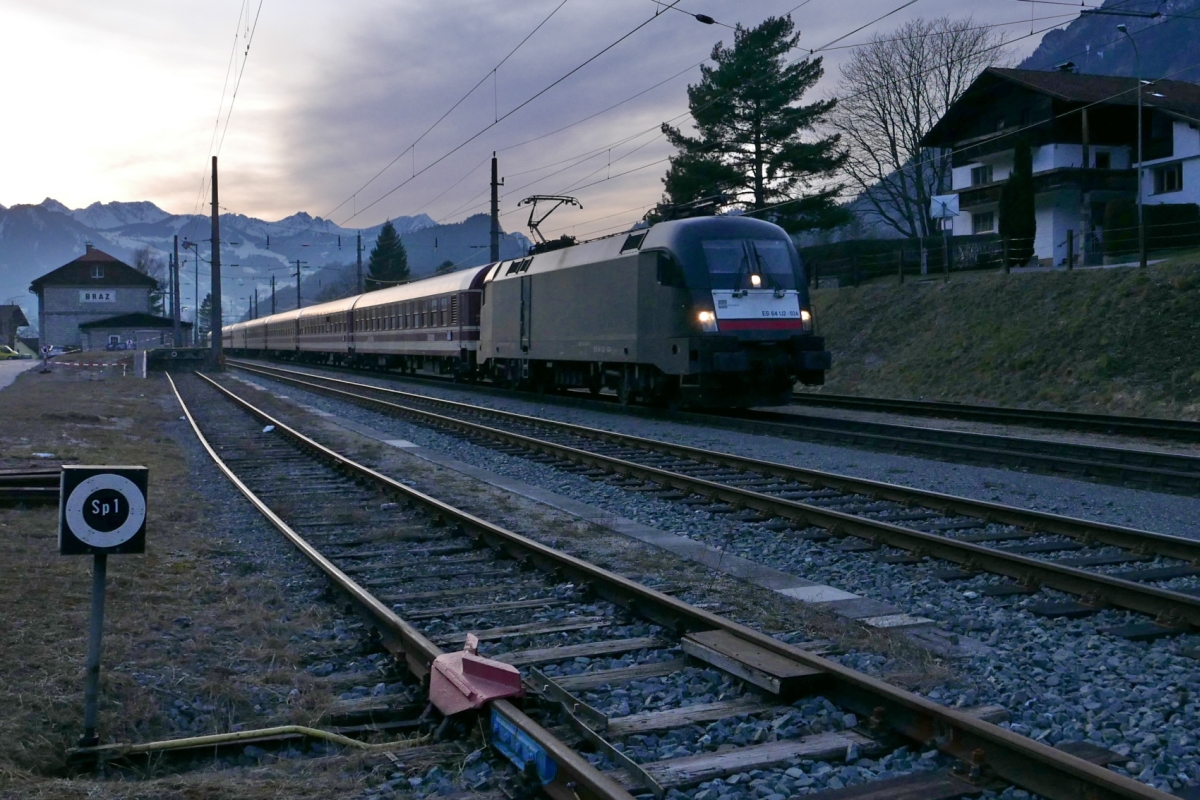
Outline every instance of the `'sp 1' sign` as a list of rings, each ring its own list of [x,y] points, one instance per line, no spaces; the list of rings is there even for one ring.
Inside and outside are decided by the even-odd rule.
[[[59,550],[62,555],[108,553],[144,553],[148,468],[139,466],[63,466],[60,487]]]

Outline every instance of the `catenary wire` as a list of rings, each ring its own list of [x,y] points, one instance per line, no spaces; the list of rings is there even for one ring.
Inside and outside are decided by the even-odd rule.
[[[382,175],[411,150],[415,151],[415,147],[470,96],[512,56],[570,0],[562,0],[559,4],[497,64],[492,69],[485,73],[483,77],[432,124],[410,145],[348,197],[324,215],[326,219],[349,202]],[[358,214],[357,209],[352,217]]]

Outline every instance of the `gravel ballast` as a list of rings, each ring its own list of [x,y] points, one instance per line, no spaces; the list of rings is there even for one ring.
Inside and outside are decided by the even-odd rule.
[[[956,662],[957,684],[929,690],[928,697],[948,705],[1000,704],[1010,711],[1012,730],[1050,744],[1086,739],[1129,757],[1113,769],[1169,791],[1200,780],[1195,731],[1200,730],[1200,663],[1184,654],[1200,647],[1200,637],[1187,634],[1144,644],[1106,636],[1099,629],[1147,618],[1111,610],[1083,619],[1045,619],[1024,610],[1031,600],[979,597],[978,588],[996,579],[986,576],[952,584],[932,578],[933,563],[914,567],[878,564],[873,557],[844,552],[604,484],[482,447],[358,407],[255,377],[254,381],[307,404],[467,462],[671,532],[681,534],[784,571],[899,606],[906,613],[928,617],[954,635],[974,637],[994,652]],[[463,393],[421,387],[418,391],[590,425],[809,467],[816,467],[1119,524],[1132,524],[1178,535],[1196,535],[1187,520],[1200,518],[1200,500],[1060,479],[809,444],[490,397],[463,397]],[[862,652],[837,656],[842,662],[873,675],[886,667],[884,658]],[[1043,591],[1040,602],[1056,595]]]

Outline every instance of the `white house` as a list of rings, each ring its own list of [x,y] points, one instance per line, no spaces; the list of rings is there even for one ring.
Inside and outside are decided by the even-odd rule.
[[[1069,246],[1077,262],[1098,262],[1102,243],[1105,206],[1109,201],[1134,199],[1137,195],[1137,80],[1130,78],[1010,69],[990,68],[982,73],[922,141],[923,146],[951,151],[952,192],[959,195],[960,215],[953,219],[953,236],[997,232],[999,191],[1012,169],[1015,143],[1023,139],[1031,144],[1037,229],[1034,252],[1042,264],[1065,264]],[[1162,79],[1143,85],[1143,201],[1145,205],[1200,203],[1200,85]]]

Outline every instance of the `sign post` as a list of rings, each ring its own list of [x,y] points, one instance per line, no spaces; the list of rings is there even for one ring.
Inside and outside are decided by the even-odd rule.
[[[944,241],[944,262],[943,267],[945,280],[949,280],[951,252],[950,245],[950,235],[945,226],[944,219],[952,219],[960,215],[960,197],[956,194],[936,195],[931,198],[930,209],[930,215],[931,219],[939,220],[939,224],[942,229]]]
[[[94,559],[91,613],[85,679],[85,708],[84,733],[79,742],[79,747],[92,747],[99,743],[96,727],[101,648],[108,554],[144,553],[148,469],[143,466],[73,466],[63,466],[60,483],[59,550],[61,555],[92,554]]]

